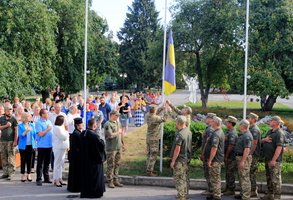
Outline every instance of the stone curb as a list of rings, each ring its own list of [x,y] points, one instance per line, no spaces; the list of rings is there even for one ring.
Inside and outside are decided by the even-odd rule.
[[[119,176],[119,179],[120,177],[122,183],[128,185],[144,185],[151,186],[170,187],[174,187],[174,185],[173,178],[169,177],[155,177],[135,176]],[[205,190],[206,188],[206,181],[203,179],[191,179],[190,182],[190,189],[201,190]],[[289,184],[282,184],[282,193],[285,194],[289,194],[293,195],[293,185]],[[258,182],[257,184],[259,193],[263,193],[266,192],[267,188],[265,182]],[[239,184],[240,183],[236,182],[236,190],[239,190]],[[222,181],[222,187],[226,186],[225,185],[225,181]]]
[[[138,176],[128,176],[120,175],[119,178],[122,183],[126,185],[150,186],[169,187],[175,188],[174,187],[174,183],[173,178],[169,177],[158,177]],[[190,182],[190,189],[199,190],[205,190],[207,186],[206,185],[206,180],[202,179],[191,179]],[[282,184],[282,194],[286,194],[293,195],[293,185],[291,184]],[[267,188],[266,186],[266,182],[258,182],[257,184],[259,193],[263,193],[266,192]],[[68,175],[68,171],[64,171],[63,174],[64,179],[67,179]],[[240,190],[239,184],[237,180],[236,183],[236,190]],[[222,187],[224,190],[225,182],[225,181],[222,181]]]

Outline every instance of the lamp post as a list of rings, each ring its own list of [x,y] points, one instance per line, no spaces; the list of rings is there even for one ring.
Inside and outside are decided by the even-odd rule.
[[[124,92],[124,79],[127,78],[127,74],[126,73],[122,73],[119,75],[122,79],[123,89],[123,94]]]

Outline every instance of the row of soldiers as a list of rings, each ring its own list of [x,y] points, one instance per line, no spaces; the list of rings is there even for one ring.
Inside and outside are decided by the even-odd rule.
[[[260,158],[263,157],[265,161],[266,177],[267,181],[268,193],[260,199],[267,200],[277,200],[281,199],[281,169],[282,157],[284,145],[285,135],[280,126],[284,123],[279,116],[273,116],[269,122],[271,129],[267,132],[266,137],[262,139],[260,130],[256,123],[257,123],[259,116],[254,113],[250,113],[247,118],[240,121],[239,126],[240,133],[238,135],[235,129],[237,121],[236,117],[230,116],[224,121],[227,128],[227,133],[224,135],[221,125],[222,120],[213,113],[209,113],[206,120],[208,126],[203,136],[202,158],[204,165],[204,172],[208,185],[208,189],[205,193],[208,195],[207,199],[221,199],[221,180],[220,176],[221,172],[221,165],[224,160],[226,171],[226,187],[223,193],[225,195],[233,195],[235,194],[235,174],[237,173],[241,190],[239,195],[235,195],[236,199],[248,200],[252,197],[258,197],[258,193],[256,181],[257,165]]]
[[[264,157],[265,163],[268,193],[260,199],[266,200],[281,199],[281,166],[285,134],[279,126],[284,123],[279,116],[273,116],[269,122],[271,129],[262,140],[260,130],[256,124],[259,117],[255,113],[251,113],[244,119],[239,122],[239,135],[234,127],[238,122],[237,118],[230,116],[223,121],[228,130],[225,135],[222,129],[222,119],[218,117],[213,113],[208,113],[206,119],[207,127],[203,135],[201,160],[203,161],[204,174],[207,182],[207,190],[202,194],[206,195],[208,200],[216,200],[221,199],[222,192],[225,195],[234,195],[236,199],[241,199],[245,200],[258,196],[256,180],[257,164],[261,156]],[[178,193],[176,199],[183,200],[188,199],[189,184],[188,167],[192,154],[192,135],[190,131],[191,108],[185,107],[181,110],[177,109],[167,100],[167,105],[171,107],[178,115],[176,119],[176,132],[171,152],[171,162],[170,166],[173,170],[175,185]],[[161,117],[156,107],[151,107],[150,112],[146,117],[148,127],[147,134],[147,174],[150,176],[155,176],[154,167],[159,150],[159,140],[160,136],[159,131],[160,124],[166,120],[166,113]],[[226,170],[226,185],[225,190],[221,191],[221,167],[224,162]],[[235,195],[235,179],[237,173],[241,190],[239,195]]]

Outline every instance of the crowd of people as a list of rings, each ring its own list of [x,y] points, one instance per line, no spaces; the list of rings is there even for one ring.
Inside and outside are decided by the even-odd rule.
[[[123,137],[126,133],[129,122],[138,127],[144,124],[144,115],[148,110],[150,104],[161,104],[161,95],[152,93],[144,94],[140,93],[118,96],[117,92],[113,92],[110,96],[107,92],[99,96],[89,96],[85,101],[81,95],[71,96],[64,96],[54,95],[54,100],[47,98],[43,104],[39,97],[33,102],[21,100],[16,96],[13,100],[5,99],[0,106],[0,149],[3,172],[2,179],[11,180],[15,170],[15,156],[16,148],[18,148],[20,155],[20,160],[21,182],[32,181],[31,174],[35,172],[35,158],[37,158],[36,173],[36,185],[41,186],[45,183],[53,183],[57,187],[62,187],[65,183],[62,178],[62,172],[68,149],[68,158],[70,162],[69,179],[68,190],[74,192],[82,192],[82,196],[86,197],[95,196],[93,191],[83,190],[81,186],[89,185],[93,186],[95,174],[84,174],[80,177],[75,175],[81,170],[86,173],[94,170],[89,168],[92,162],[102,164],[107,159],[108,166],[107,171],[108,186],[123,186],[118,180],[119,163],[121,156],[119,151],[121,147],[120,140],[123,141]],[[102,165],[96,169],[102,183],[103,181],[103,167]],[[92,140],[97,135],[99,144],[94,148]],[[53,179],[51,180],[49,175],[50,165],[53,171]],[[98,196],[102,196],[104,190],[100,189]],[[97,158],[97,151],[101,156]],[[81,165],[81,163],[87,163],[87,165]],[[100,184],[95,188],[100,188]]]
[[[38,97],[32,104],[28,101],[20,101],[17,97],[11,102],[7,98],[0,106],[0,148],[3,171],[2,179],[11,180],[15,170],[15,149],[18,145],[21,159],[20,168],[22,182],[31,181],[34,170],[35,157],[37,157],[36,176],[36,184],[41,187],[43,183],[53,183],[57,188],[66,185],[62,178],[62,172],[67,153],[69,162],[69,172],[67,190],[71,192],[80,192],[80,198],[101,198],[105,190],[105,181],[109,188],[124,187],[119,180],[119,169],[122,153],[126,146],[123,139],[130,123],[138,127],[144,124],[146,118],[147,130],[146,138],[147,148],[146,170],[147,176],[157,176],[154,167],[159,153],[160,125],[170,116],[176,119],[176,131],[170,157],[170,167],[174,173],[175,186],[178,192],[175,199],[184,200],[189,198],[189,166],[192,156],[192,134],[190,128],[192,111],[190,107],[177,108],[168,100],[163,103],[160,93],[138,93],[118,96],[116,91],[110,95],[103,93],[100,97],[89,96],[85,101],[81,95],[65,97],[62,103],[57,95],[52,102],[48,97],[43,104]],[[252,113],[239,122],[240,132],[236,131],[235,126],[238,122],[237,118],[230,116],[223,120],[224,124],[227,128],[227,134],[222,131],[222,119],[212,113],[208,113],[205,120],[207,127],[203,135],[201,159],[203,163],[204,174],[207,182],[207,189],[202,195],[207,195],[207,199],[221,199],[221,195],[235,195],[235,176],[238,175],[241,191],[235,198],[244,200],[259,196],[256,181],[257,162],[260,158],[264,157],[267,177],[268,193],[261,199],[281,199],[281,167],[284,144],[284,133],[280,127],[283,122],[279,116],[272,117],[269,123],[271,129],[265,138],[261,138],[260,130],[256,124],[258,116]],[[226,170],[226,185],[225,190],[221,192],[221,169],[224,162]],[[106,181],[104,179],[103,163],[107,162]],[[49,173],[50,163],[53,170],[53,180],[50,179]]]

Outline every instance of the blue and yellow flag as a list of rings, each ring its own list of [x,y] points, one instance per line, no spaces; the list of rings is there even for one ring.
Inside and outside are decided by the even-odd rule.
[[[167,95],[171,94],[172,93],[176,90],[176,86],[175,71],[175,58],[174,45],[172,35],[172,31],[170,30],[168,41],[168,47],[166,64],[165,68],[164,81],[164,94]]]

